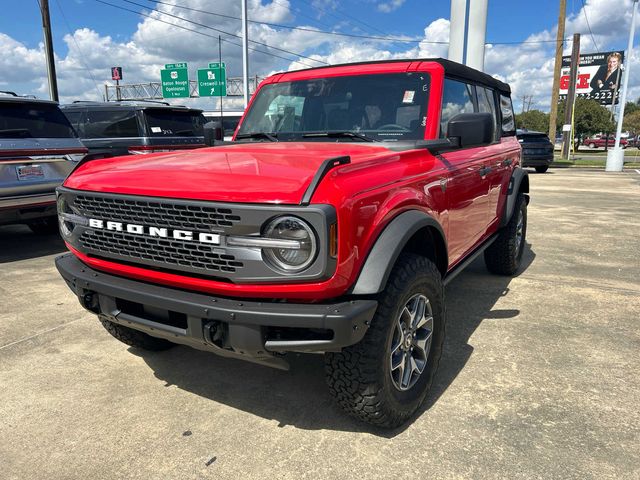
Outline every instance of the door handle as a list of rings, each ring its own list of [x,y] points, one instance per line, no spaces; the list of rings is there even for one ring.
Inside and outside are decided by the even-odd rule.
[[[479,169],[479,175],[483,177],[487,175],[491,172],[492,168],[488,166],[483,166],[483,167]]]
[[[513,159],[511,157],[510,159],[506,159],[502,161],[502,166],[509,166],[513,163]]]

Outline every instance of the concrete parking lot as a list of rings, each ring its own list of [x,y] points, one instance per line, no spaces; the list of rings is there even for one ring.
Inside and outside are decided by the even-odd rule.
[[[0,227],[0,477],[7,479],[68,479],[137,478],[141,479],[342,478],[517,478],[640,479],[640,174],[632,170],[617,174],[554,168],[546,175],[531,174],[528,242],[522,274],[512,279],[489,275],[480,259],[447,288],[448,329],[444,354],[433,391],[420,415],[402,429],[382,432],[347,418],[332,402],[324,383],[321,356],[294,356],[290,372],[281,372],[180,347],[162,353],[147,353],[126,347],[104,331],[94,316],[83,311],[54,268],[53,259],[65,248],[56,236],[37,237],[24,227]]]

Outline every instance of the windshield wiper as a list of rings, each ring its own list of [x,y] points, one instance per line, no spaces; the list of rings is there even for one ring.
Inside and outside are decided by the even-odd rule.
[[[236,135],[236,139],[255,138],[265,138],[273,142],[278,142],[279,140],[277,138],[277,133],[273,132],[272,133],[260,132],[252,132],[254,133],[250,133],[240,134]]]
[[[328,131],[326,132],[311,132],[303,134],[303,138],[325,137],[332,138],[336,138],[345,137],[355,139],[357,139],[368,142],[374,142],[378,140],[356,132],[350,131]]]

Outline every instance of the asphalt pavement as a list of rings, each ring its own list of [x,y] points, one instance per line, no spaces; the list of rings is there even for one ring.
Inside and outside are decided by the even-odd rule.
[[[410,423],[395,431],[379,431],[349,418],[334,405],[324,384],[322,356],[292,355],[292,370],[285,372],[180,347],[165,352],[149,353],[130,348],[113,339],[92,315],[82,309],[53,266],[54,257],[65,250],[58,236],[36,236],[23,226],[0,227],[0,477],[4,479],[267,479],[461,478],[476,479],[639,479],[640,469],[640,175],[633,170],[620,173],[572,169],[552,169],[546,174],[532,174],[527,245],[522,272],[515,278],[492,277],[479,259],[447,287],[448,327],[442,363],[426,405]]]

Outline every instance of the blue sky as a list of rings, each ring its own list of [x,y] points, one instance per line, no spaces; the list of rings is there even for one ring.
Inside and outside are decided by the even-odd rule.
[[[123,65],[125,81],[155,81],[162,64],[187,60],[194,69],[217,57],[217,46],[213,39],[103,4],[95,0],[49,0],[61,94],[64,101],[82,98],[98,99],[112,65]],[[267,22],[357,34],[403,36],[424,40],[422,44],[385,42],[337,37],[257,25],[252,25],[251,38],[317,60],[297,59],[307,64],[314,64],[411,56],[446,56],[447,45],[428,44],[429,41],[448,41],[449,1],[413,0],[249,0],[250,18]],[[47,90],[41,43],[42,31],[37,0],[23,0],[5,5],[0,21],[0,47],[5,54],[0,58],[0,87],[45,97]],[[485,65],[487,72],[511,83],[516,97],[523,94],[535,95],[534,106],[547,109],[554,52],[552,43],[487,46]],[[519,42],[525,40],[553,40],[558,11],[558,0],[489,0],[487,42]],[[632,0],[567,0],[567,37],[575,31],[583,32],[583,52],[595,50],[593,38],[600,50],[623,49],[626,45]],[[179,9],[183,6],[234,16],[240,15],[240,1],[184,0],[162,0],[169,5],[147,0],[130,0],[146,6],[146,10],[123,0],[104,0],[122,7],[173,23],[181,22],[158,12],[163,11],[225,31],[240,33],[240,21]],[[293,55],[268,48],[271,53],[287,59],[252,53],[251,74],[264,75],[277,70],[303,67]],[[230,75],[240,73],[240,48],[223,44]],[[631,76],[632,96],[640,96],[640,85]],[[182,25],[214,35],[218,33],[186,22]]]

